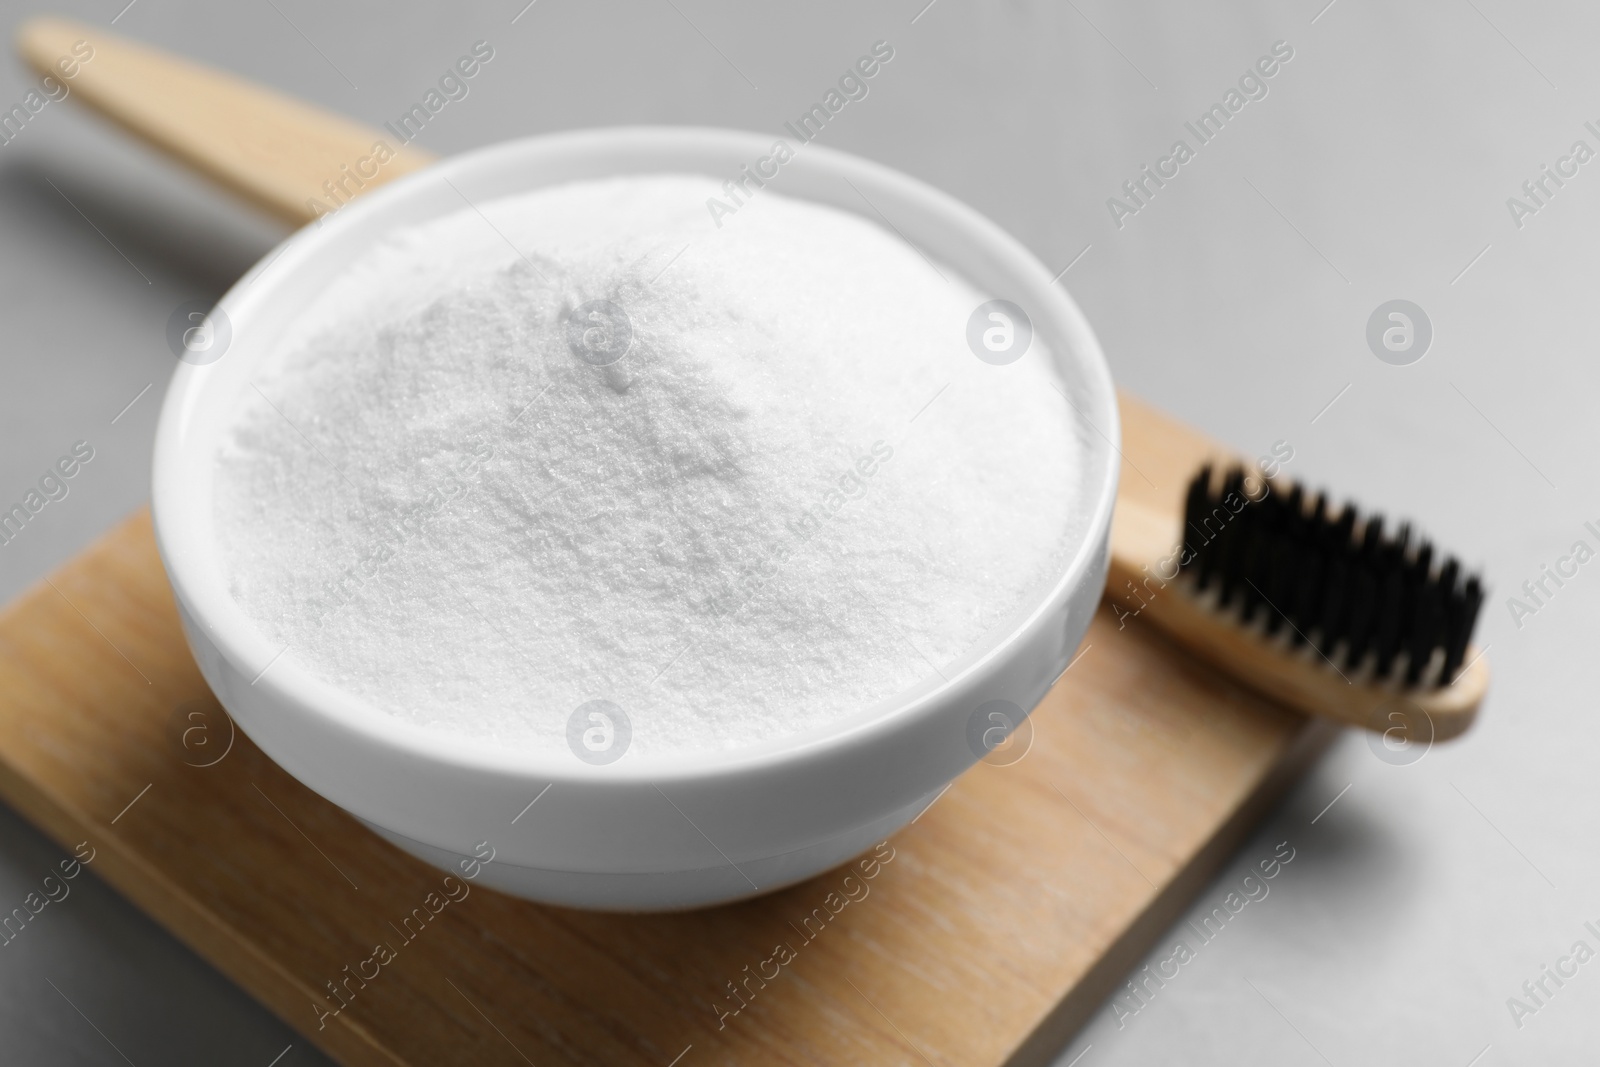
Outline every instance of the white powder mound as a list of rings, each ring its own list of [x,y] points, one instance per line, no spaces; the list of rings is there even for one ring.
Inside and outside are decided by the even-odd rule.
[[[1058,576],[1087,519],[1076,502],[1083,442],[1041,339],[1010,366],[984,364],[966,345],[967,320],[985,295],[869,220],[767,191],[713,228],[703,204],[720,190],[709,177],[657,175],[575,183],[491,202],[397,234],[362,257],[312,304],[255,376],[217,456],[214,522],[233,596],[298,665],[403,720],[515,747],[566,747],[568,718],[581,703],[604,698],[627,713],[637,754],[741,747],[855,715],[942,674]],[[605,300],[626,313],[632,344],[615,364],[596,366],[569,347],[569,312]],[[608,350],[603,316],[587,353]]]

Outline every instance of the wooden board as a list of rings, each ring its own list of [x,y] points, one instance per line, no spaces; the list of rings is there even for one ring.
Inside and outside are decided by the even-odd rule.
[[[844,868],[756,901],[676,916],[619,917],[531,905],[476,886],[406,940],[400,925],[441,883],[442,874],[396,850],[273,765],[231,725],[210,696],[185,647],[148,523],[141,512],[17,601],[0,618],[0,794],[67,848],[89,841],[95,871],[340,1062],[351,1064],[527,1063],[1000,1065],[1049,1062],[1331,732],[1277,708],[1175,649],[1149,626],[1119,624],[1102,610],[1078,660],[1035,713],[1032,749],[1011,766],[978,765],[885,847],[875,877],[851,882],[854,899],[834,916],[826,902],[845,899]],[[1181,484],[1194,450],[1208,444],[1126,397],[1125,491],[1160,503]],[[395,954],[335,1018],[326,983],[345,980],[384,941]],[[727,983],[752,991],[738,1014]],[[768,964],[781,944],[794,958]]]

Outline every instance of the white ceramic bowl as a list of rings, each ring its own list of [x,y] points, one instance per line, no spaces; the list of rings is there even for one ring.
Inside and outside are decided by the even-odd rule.
[[[904,825],[978,755],[967,739],[974,709],[998,698],[1031,710],[1070,661],[1100,598],[1116,479],[1117,413],[1112,383],[1097,342],[1080,312],[1033,256],[990,222],[948,196],[890,169],[815,145],[802,146],[771,188],[878,220],[877,211],[928,255],[953,266],[978,288],[1022,306],[1059,362],[1064,387],[1083,416],[1081,496],[1087,515],[1069,560],[1053,583],[940,678],[879,707],[859,709],[826,728],[742,750],[586,765],[567,751],[513,752],[406,724],[310,675],[264,636],[228,594],[213,536],[212,487],[215,447],[256,367],[300,311],[361,250],[394,229],[462,210],[462,194],[476,203],[559,182],[629,173],[677,171],[728,177],[771,151],[771,137],[706,129],[618,128],[523,139],[462,155],[385,186],[292,238],[239,281],[220,303],[232,328],[231,346],[213,364],[179,366],[162,409],[155,450],[153,512],[159,544],[193,654],[220,701],[255,744],[302,782],[416,856],[454,872],[466,856],[494,851],[478,882],[532,899],[593,909],[650,910],[703,906],[777,888],[838,865]]]

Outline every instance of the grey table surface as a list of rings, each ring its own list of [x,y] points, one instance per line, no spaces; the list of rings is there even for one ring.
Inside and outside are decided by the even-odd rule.
[[[404,112],[473,41],[489,41],[496,58],[420,139],[441,154],[544,131],[630,123],[709,124],[779,132],[878,39],[893,45],[894,59],[821,139],[916,175],[966,200],[1015,234],[1061,277],[1096,327],[1119,383],[1253,455],[1287,441],[1290,474],[1416,521],[1488,575],[1493,588],[1478,634],[1491,649],[1496,683],[1480,724],[1466,739],[1386,761],[1363,735],[1347,734],[1198,899],[1188,921],[1218,906],[1254,863],[1288,841],[1295,861],[1160,990],[1108,1004],[1062,1053],[1059,1064],[1215,1063],[1496,1065],[1593,1063],[1600,973],[1570,955],[1578,940],[1600,949],[1600,866],[1593,641],[1600,616],[1600,568],[1582,568],[1532,603],[1521,592],[1600,521],[1593,289],[1599,275],[1600,165],[1579,164],[1574,142],[1598,149],[1600,9],[1574,2],[1306,0],[1282,3],[912,0],[772,6],[701,0],[524,0],[401,9],[371,3],[115,1],[65,4],[65,13],[245,75],[377,125]],[[159,395],[174,363],[163,339],[167,315],[184,299],[216,297],[284,231],[67,103],[49,103],[0,154],[0,501],[18,497],[75,440],[91,441],[97,458],[0,557],[0,598],[18,593],[145,501]],[[208,1063],[290,1067],[325,1062],[313,1048],[106,887],[89,876],[0,953],[0,1062],[22,1064]],[[62,853],[13,813],[0,809],[0,906],[21,902]],[[1425,356],[1404,366],[1381,361],[1366,342],[1369,316],[1397,297],[1424,308],[1434,335]],[[1294,52],[1204,146],[1187,129],[1281,40]],[[1182,138],[1196,153],[1140,206],[1121,190]],[[13,60],[0,61],[0,103],[20,102],[32,78]],[[1533,199],[1522,189],[1550,166],[1569,174]],[[1187,920],[1163,936],[1152,963],[1193,934]],[[29,14],[8,4],[7,27]]]

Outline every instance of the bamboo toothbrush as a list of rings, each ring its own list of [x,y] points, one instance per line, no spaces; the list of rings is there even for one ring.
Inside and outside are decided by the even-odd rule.
[[[1458,559],[1438,559],[1431,543],[1415,539],[1405,523],[1388,535],[1382,517],[1361,515],[1352,504],[1337,504],[1286,479],[1269,479],[1222,453],[1201,460],[1180,496],[1157,508],[1120,492],[1113,529],[1107,597],[1123,628],[1148,622],[1245,683],[1299,710],[1421,742],[1457,736],[1470,726],[1488,688],[1487,660],[1468,641],[1485,594],[1480,578],[1465,574]]]
[[[1431,548],[1384,536],[1382,526],[1298,490],[1227,473],[1238,463],[1215,443],[1121,393],[1123,469],[1113,527],[1107,596],[1124,627],[1150,623],[1244,683],[1299,711],[1418,740],[1445,739],[1468,729],[1488,687],[1487,660],[1467,644],[1483,591],[1453,560],[1436,567]],[[293,225],[312,222],[342,166],[370,154],[384,134],[229,75],[125,41],[96,27],[39,17],[18,30],[18,48],[34,70],[60,80],[62,57],[81,57],[86,40],[93,57],[72,64],[71,96]],[[412,146],[389,146],[398,152],[364,188],[429,164],[431,157]]]

